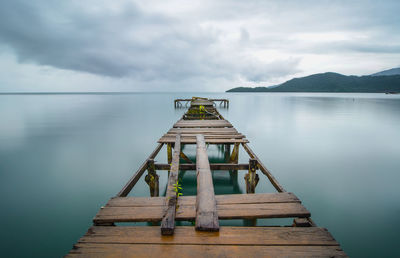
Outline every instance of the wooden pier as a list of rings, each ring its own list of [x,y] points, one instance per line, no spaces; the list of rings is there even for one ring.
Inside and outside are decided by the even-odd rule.
[[[286,191],[251,149],[245,136],[237,131],[230,122],[224,119],[217,109],[216,101],[221,102],[221,106],[228,107],[229,101],[198,98],[191,98],[187,110],[180,120],[176,122],[170,130],[160,138],[155,149],[117,195],[109,200],[105,206],[101,208],[93,220],[94,224],[66,256],[69,257],[246,257],[347,257],[339,245],[325,228],[317,227],[311,218],[311,214],[294,194]],[[219,169],[232,171],[243,170],[248,171],[245,175],[246,194],[233,194],[215,195],[212,173],[218,173]],[[197,196],[182,196],[179,189],[184,186],[178,180],[179,173],[186,170],[195,170],[197,178]],[[145,180],[149,187],[150,197],[126,197],[146,171]],[[288,226],[255,226],[259,218],[293,218],[293,224]],[[224,151],[224,163],[210,163],[206,147],[211,144],[219,145]],[[267,177],[276,190],[276,193],[254,193],[259,180],[259,171]],[[159,196],[159,177],[157,173],[168,173],[168,183],[165,196]],[[252,226],[220,226],[220,220],[237,219],[249,221]],[[196,144],[196,160],[190,159],[182,150],[182,145]],[[165,145],[167,150],[167,164],[155,163],[158,154]],[[244,149],[250,159],[248,163],[239,163],[239,148]],[[148,222],[150,226],[135,226],[123,225],[129,222]],[[191,221],[193,226],[176,226],[176,221]],[[175,100],[175,108],[182,107],[182,103],[189,100]]]

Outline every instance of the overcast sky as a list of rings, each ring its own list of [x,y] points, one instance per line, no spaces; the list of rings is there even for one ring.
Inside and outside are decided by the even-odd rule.
[[[0,4],[0,91],[222,91],[239,86],[267,86],[281,83],[289,79],[315,73],[331,71],[346,74],[362,75],[400,66],[400,0],[362,1],[284,1],[248,0],[244,1],[224,0],[183,1],[179,0],[157,1],[104,1],[2,0]]]

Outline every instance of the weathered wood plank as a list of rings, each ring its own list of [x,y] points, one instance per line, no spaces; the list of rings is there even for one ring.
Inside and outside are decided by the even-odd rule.
[[[205,231],[219,231],[219,226],[218,217],[214,190],[212,176],[209,163],[204,137],[203,135],[197,135],[196,164],[197,187],[196,210],[196,219],[195,226],[196,230]]]
[[[246,139],[205,139],[206,144],[207,143],[214,144],[223,144],[244,143],[248,143],[248,140]],[[181,141],[182,144],[194,144],[196,143],[196,139],[194,138],[183,138]],[[162,138],[157,141],[160,143],[173,143],[175,139],[167,137],[169,138]]]
[[[187,125],[209,125],[207,124],[214,125],[232,125],[229,121],[225,120],[188,120],[182,120],[182,119],[178,121],[174,124],[174,126]]]
[[[179,134],[176,137],[173,156],[166,194],[164,210],[161,225],[161,235],[172,235],[174,231],[176,211],[177,195],[175,188],[178,182],[179,164],[180,155],[181,149],[181,138]]]
[[[341,248],[337,246],[249,246],[219,245],[209,246],[211,245],[159,245],[137,244],[130,245],[124,244],[102,244],[84,243],[76,244],[74,248],[66,257],[160,257],[158,258],[167,257],[242,257],[246,258],[251,257],[334,257],[347,257]]]
[[[217,204],[221,205],[230,204],[249,204],[272,203],[290,203],[295,202],[300,203],[300,201],[293,193],[287,192],[277,193],[247,194],[238,194],[220,195],[216,195],[215,197]],[[165,202],[165,197],[115,197],[110,199],[106,206],[125,207],[135,207],[158,206],[163,206]],[[196,200],[196,196],[181,196],[178,200],[178,206],[195,205]]]
[[[217,203],[217,211],[219,219],[246,219],[269,218],[284,218],[309,217],[310,213],[306,208],[299,203],[295,202],[291,203],[267,203],[245,204],[226,204],[222,205]],[[127,222],[150,221],[159,221],[163,218],[164,210],[162,206],[138,207],[123,207],[107,206],[102,209],[99,212],[93,220],[95,224],[114,222]],[[177,205],[180,207],[176,212],[175,220],[194,220],[196,216],[196,210],[195,205]]]
[[[249,164],[240,164],[220,163],[212,163],[211,162],[210,167],[212,171],[219,170],[248,170],[249,166]],[[182,170],[196,170],[196,165],[194,164],[180,164],[179,169]],[[168,170],[170,169],[170,165],[168,164],[155,164],[156,171],[157,170]]]
[[[157,155],[161,149],[163,145],[162,143],[159,143],[155,150],[151,153],[147,160],[143,163],[137,171],[130,179],[127,183],[121,190],[117,195],[119,197],[123,197],[128,195],[131,190],[138,181],[145,171],[146,171],[147,167],[148,159],[154,159]]]
[[[218,134],[204,135],[204,138],[207,139],[211,138],[216,139],[226,139],[224,138],[233,139],[238,139],[245,138],[245,136],[241,134],[236,134],[236,133],[234,134]],[[168,133],[161,136],[164,138],[175,138],[177,134],[173,133]],[[196,134],[181,134],[181,137],[187,138],[191,138],[195,139],[196,138]]]
[[[97,243],[130,244],[179,244],[202,245],[237,245],[241,246],[250,245],[284,245],[288,246],[299,245],[310,245],[335,246],[339,245],[326,229],[317,227],[302,228],[298,227],[231,227],[227,226],[221,227],[219,233],[196,232],[192,227],[184,226],[176,227],[174,236],[160,237],[159,231],[158,227],[153,226],[145,227],[101,227],[95,226],[90,228],[86,234],[79,240],[79,243]]]
[[[172,128],[167,132],[171,133],[194,134],[215,133],[213,134],[232,133],[237,133],[237,130],[234,128]]]
[[[174,126],[178,126],[185,125],[189,126],[194,125],[201,125],[199,126],[208,125],[228,125],[226,126],[232,125],[231,123],[225,120],[186,120],[182,121],[179,121],[174,124]]]
[[[207,127],[213,128],[217,128],[222,127],[220,128],[229,127],[234,127],[229,122],[222,120],[210,120],[208,121],[204,120],[200,120],[203,122],[199,122],[198,120],[186,120],[189,122],[179,122],[174,124],[173,127],[176,128],[204,128],[202,127],[209,128]]]

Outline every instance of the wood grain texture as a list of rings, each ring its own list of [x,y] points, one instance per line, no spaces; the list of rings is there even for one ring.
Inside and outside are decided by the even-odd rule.
[[[221,205],[230,204],[247,204],[270,203],[294,203],[292,202],[300,203],[300,201],[293,193],[287,192],[281,193],[272,193],[250,194],[240,194],[218,195],[215,196],[217,204]],[[115,197],[110,199],[106,206],[107,207],[132,207],[155,206],[160,206],[164,205],[165,197]],[[196,196],[181,196],[178,200],[178,205],[182,206],[191,205],[195,205],[196,200]]]
[[[206,143],[215,144],[224,144],[231,143],[229,144],[238,143],[248,143],[248,140],[246,139],[212,139],[206,138],[205,141]],[[194,138],[187,138],[183,137],[183,138],[181,141],[182,144],[196,144],[196,139]],[[173,143],[174,141],[174,139],[169,137],[163,138],[165,137],[163,137],[158,140],[159,143]]]
[[[326,229],[317,227],[302,228],[296,227],[221,227],[219,232],[205,232],[193,230],[193,227],[185,226],[180,226],[175,228],[174,236],[160,236],[158,226],[139,227],[113,227],[95,226],[90,228],[86,234],[77,242],[82,243],[102,243],[125,244],[176,244],[205,245],[238,245],[243,246],[250,245],[284,245],[288,246],[301,245],[337,246],[338,244]]]
[[[212,177],[204,137],[203,135],[196,135],[197,142],[196,155],[196,167],[197,185],[196,208],[196,217],[195,226],[196,230],[205,231],[219,231],[219,226],[218,217],[216,203],[214,190]]]
[[[249,166],[249,164],[239,164],[221,163],[210,163],[210,168],[212,171],[217,170],[248,170]],[[180,164],[179,169],[182,170],[196,170],[196,164]],[[170,169],[170,165],[168,164],[155,164],[156,171],[157,170],[168,170]]]
[[[272,174],[259,159],[247,144],[248,140],[241,134],[219,113],[211,99],[195,98],[181,101],[191,101],[189,109],[158,142],[160,143],[148,159],[154,159],[163,144],[167,144],[168,164],[151,164],[151,174],[157,170],[170,170],[167,188],[166,197],[126,197],[146,169],[147,159],[116,197],[110,199],[106,205],[100,209],[93,221],[96,226],[91,227],[66,257],[224,257],[347,257],[330,233],[325,229],[317,227],[310,217],[310,213],[294,194],[286,192]],[[266,175],[279,193],[254,194],[214,195],[212,184],[211,170],[250,170],[253,174],[257,167]],[[209,230],[215,230],[219,219],[248,219],[254,221],[258,218],[294,218],[294,227],[220,227],[218,232],[195,231],[193,227],[175,227],[175,220],[196,221],[196,227]],[[225,160],[229,163],[231,144],[237,147],[233,149],[238,152],[238,144],[242,145],[253,161],[252,166],[248,164],[209,164],[205,144],[224,144]],[[184,170],[196,170],[198,182],[197,196],[177,197],[174,185],[178,180],[179,169]],[[179,164],[180,148],[182,144],[198,144],[201,150],[197,150],[197,164]],[[114,222],[137,222],[161,222],[161,235],[159,226],[133,227],[125,224],[114,226]],[[233,155],[232,163],[238,163],[237,155]],[[179,100],[175,100],[175,107],[182,106]],[[253,177],[249,177],[248,183],[257,182]],[[190,159],[183,154],[182,158],[191,163]],[[222,100],[226,107],[230,101]],[[173,156],[171,146],[175,146]]]
[[[161,225],[161,235],[172,235],[174,231],[175,223],[176,210],[177,196],[176,186],[178,182],[179,164],[181,148],[181,138],[179,134],[176,137],[173,156],[172,160],[170,173],[166,193],[165,204],[163,208],[163,213]]]
[[[275,193],[277,194],[225,195],[219,195],[215,196],[217,207],[218,219],[244,219],[267,218],[282,218],[309,217],[310,213],[300,202],[297,197],[290,193]],[[146,200],[146,197],[139,198],[129,197],[123,198],[112,198],[109,202],[103,209],[101,209],[94,219],[94,223],[125,222],[152,221],[160,221],[163,215],[163,197],[155,197],[150,200]],[[177,206],[179,207],[176,212],[175,220],[194,220],[196,217],[195,196],[187,196],[179,198]]]
[[[242,257],[246,258],[253,257],[314,257],[347,257],[340,247],[334,246],[245,246],[219,245],[215,246],[203,245],[153,245],[139,244],[135,245],[113,244],[77,244],[74,249],[66,257],[192,257]]]

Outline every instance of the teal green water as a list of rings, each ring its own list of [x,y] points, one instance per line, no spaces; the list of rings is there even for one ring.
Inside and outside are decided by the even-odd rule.
[[[67,253],[75,242],[85,233],[98,209],[117,193],[156,145],[156,140],[171,127],[184,111],[173,109],[173,99],[198,95],[208,97],[222,97],[230,99],[230,109],[220,111],[241,132],[250,140],[250,145],[284,187],[297,195],[311,212],[313,218],[319,226],[327,227],[346,252],[353,257],[399,257],[398,242],[400,201],[400,96],[379,94],[279,94],[181,94],[169,94],[61,95],[0,95],[0,207],[2,257],[58,257]],[[236,175],[222,172],[214,175],[217,194],[245,192],[243,174]],[[187,171],[183,177],[184,195],[195,194],[195,178],[193,172]],[[148,190],[143,181],[139,181],[131,195],[148,196]],[[257,192],[273,192],[271,186],[263,176],[257,187]],[[216,148],[209,147],[210,158],[216,161],[224,155]],[[165,191],[166,173],[160,172],[161,194]],[[166,153],[162,151],[157,161],[165,163]],[[240,160],[245,163],[248,158],[241,149]],[[194,150],[185,146],[185,151],[193,158]],[[263,225],[273,224],[274,221],[262,220],[257,223]],[[241,220],[223,223],[242,224]]]

